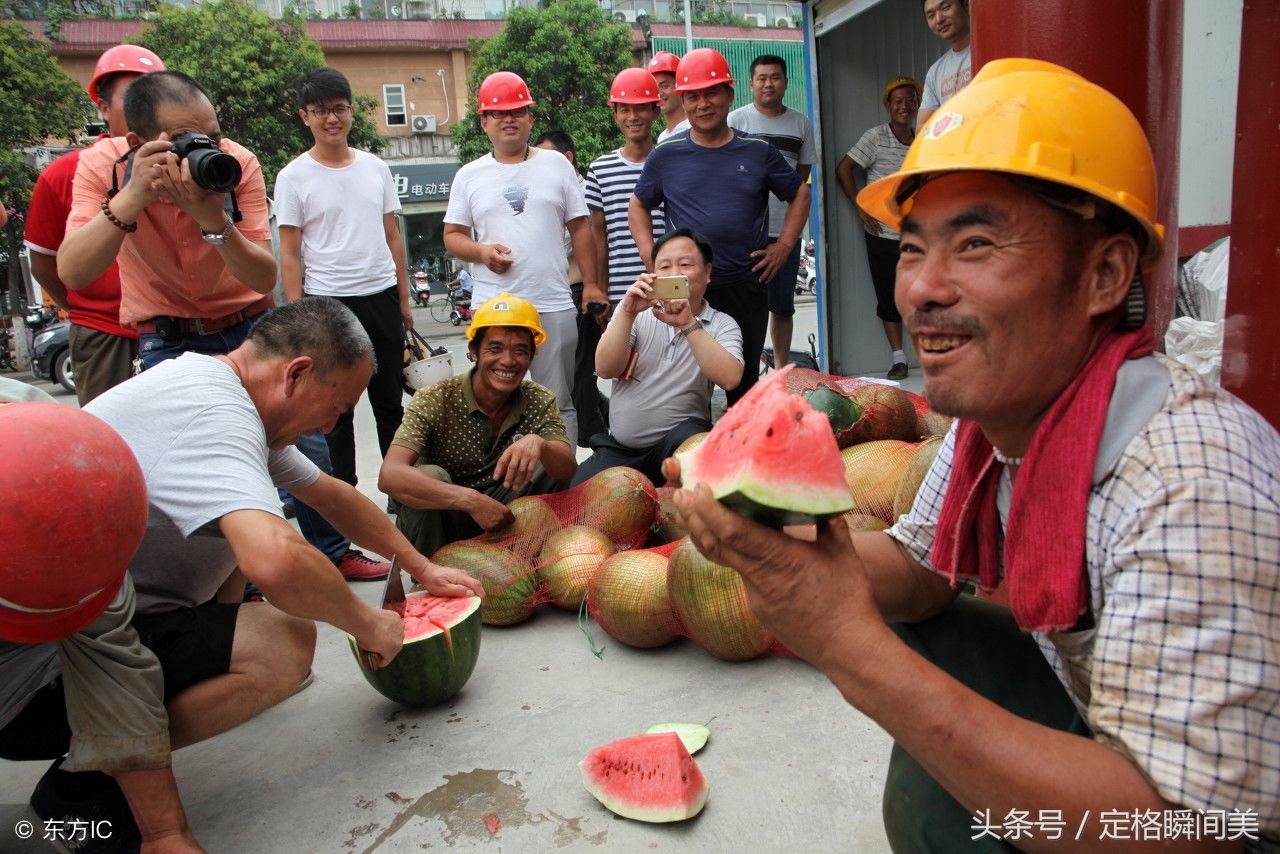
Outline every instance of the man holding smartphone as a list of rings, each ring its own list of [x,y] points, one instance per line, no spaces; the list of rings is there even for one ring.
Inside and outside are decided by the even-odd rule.
[[[597,434],[591,441],[592,456],[579,465],[573,484],[582,482],[603,469],[621,464],[639,470],[656,483],[662,483],[661,464],[689,436],[711,429],[710,402],[714,386],[730,391],[740,383],[743,372],[742,334],[734,319],[703,302],[712,267],[712,247],[704,237],[688,229],[677,229],[660,238],[653,251],[653,273],[640,274],[618,305],[596,349],[596,373],[602,378],[614,380],[609,409],[610,432]],[[683,292],[684,298],[659,299]]]

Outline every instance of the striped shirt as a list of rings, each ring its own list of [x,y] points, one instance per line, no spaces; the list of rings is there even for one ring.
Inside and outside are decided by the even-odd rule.
[[[1280,436],[1262,417],[1222,389],[1205,385],[1190,369],[1160,356],[1126,363],[1117,376],[1087,503],[1086,560],[1093,628],[1033,635],[1098,741],[1129,756],[1164,799],[1188,809],[1253,810],[1261,839],[1246,844],[1246,851],[1274,850],[1280,841]],[[950,471],[955,436],[952,428],[912,507],[888,533],[926,568]],[[1116,430],[1140,397],[1156,395],[1142,426]],[[1009,495],[1007,471],[999,492]],[[998,498],[1003,523],[1008,507]]]
[[[598,211],[604,214],[608,255],[608,296],[611,302],[621,300],[629,287],[646,269],[637,249],[628,224],[628,209],[634,188],[644,166],[643,162],[632,162],[623,157],[620,149],[597,157],[589,166],[584,190],[587,206],[593,212]],[[653,220],[653,235],[656,242],[665,232],[664,209],[660,206],[651,212]]]
[[[909,144],[900,143],[887,123],[870,128],[846,154],[856,164],[866,170],[868,185],[899,171],[909,148]],[[899,233],[882,223],[883,231],[878,236],[895,240],[899,239]]]

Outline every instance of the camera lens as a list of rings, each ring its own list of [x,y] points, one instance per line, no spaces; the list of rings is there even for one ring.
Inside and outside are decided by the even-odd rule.
[[[235,189],[240,182],[242,174],[238,161],[231,155],[217,150],[203,149],[190,152],[187,156],[192,177],[200,186],[211,191],[227,192]]]

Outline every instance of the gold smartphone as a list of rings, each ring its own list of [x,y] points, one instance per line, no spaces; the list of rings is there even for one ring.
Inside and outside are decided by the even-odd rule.
[[[687,300],[689,296],[688,277],[684,275],[672,275],[668,276],[657,276],[652,283],[652,292],[649,298],[657,300]]]

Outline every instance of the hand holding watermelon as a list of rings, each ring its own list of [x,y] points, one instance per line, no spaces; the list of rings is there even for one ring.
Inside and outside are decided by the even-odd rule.
[[[685,527],[698,551],[711,561],[737,570],[743,579],[752,611],[768,631],[792,653],[822,668],[826,653],[849,647],[834,640],[842,634],[876,627],[888,631],[880,614],[864,564],[852,542],[847,524],[840,517],[818,521],[816,541],[808,542],[743,517],[717,501],[706,485],[678,490],[673,496],[679,522]],[[865,646],[866,639],[859,639],[856,645]]]
[[[366,608],[362,626],[352,634],[355,643],[372,668],[376,669],[387,665],[396,657],[402,648],[404,637],[403,619],[395,612],[378,608]]]
[[[478,596],[482,598],[485,594],[481,583],[462,570],[440,565],[422,557],[420,566],[408,560],[402,565],[422,588],[432,595],[446,597]]]

